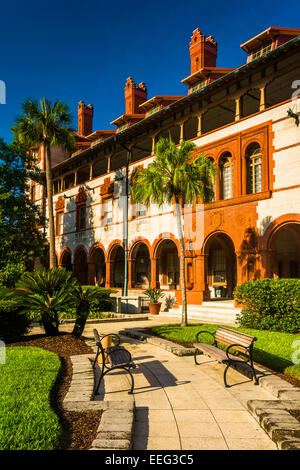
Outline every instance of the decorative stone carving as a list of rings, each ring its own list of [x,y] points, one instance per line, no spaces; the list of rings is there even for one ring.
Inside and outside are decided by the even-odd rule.
[[[104,181],[103,185],[100,186],[100,193],[101,197],[109,197],[113,195],[114,191],[114,182],[111,182],[111,178],[109,177],[108,177],[104,179]]]
[[[65,205],[65,198],[64,200],[63,196],[59,196],[56,202],[55,207],[56,211],[59,211],[64,209]]]
[[[224,216],[222,211],[216,211],[214,212],[213,212],[209,215],[210,219],[209,225],[210,225],[216,229],[222,226],[224,222]]]
[[[76,204],[85,203],[87,199],[87,192],[82,185],[81,187],[80,185],[78,192],[78,194],[76,196]]]

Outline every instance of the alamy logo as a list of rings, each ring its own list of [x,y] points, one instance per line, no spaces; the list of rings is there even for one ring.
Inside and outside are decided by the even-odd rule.
[[[0,365],[3,364],[5,364],[6,360],[6,351],[5,344],[4,342],[0,340]]]
[[[292,360],[293,364],[297,364],[296,365],[300,364],[300,340],[297,340],[293,342],[291,346],[293,348],[291,349],[296,349],[292,354]]]
[[[0,104],[6,104],[6,85],[4,81],[0,80]]]

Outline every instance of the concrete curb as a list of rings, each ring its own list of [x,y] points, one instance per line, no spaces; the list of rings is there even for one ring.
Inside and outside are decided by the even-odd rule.
[[[134,401],[93,401],[94,381],[94,371],[92,366],[92,362],[94,355],[88,354],[83,355],[71,356],[72,368],[73,366],[72,378],[70,387],[63,401],[63,406],[64,410],[81,412],[88,411],[103,411],[98,429],[96,438],[93,442],[90,450],[130,450],[132,446],[134,415]]]
[[[292,416],[287,410],[296,410],[300,409],[300,400],[293,401],[291,400],[251,400],[247,402],[248,409],[252,415],[259,423],[264,430],[275,443],[280,450],[300,450],[300,424],[297,419]]]
[[[148,316],[143,316],[135,314],[134,314],[130,316],[119,314],[114,314],[113,316],[109,318],[99,319],[91,319],[86,321],[86,324],[92,324],[114,322],[118,322],[137,321],[141,321],[148,320]],[[75,323],[75,319],[65,319],[64,321],[63,319],[63,324],[68,324]]]
[[[150,319],[149,318],[147,314],[120,314],[108,312],[107,313],[112,315],[113,316],[109,318],[99,319],[88,319],[85,324],[95,324],[99,323],[116,322],[139,321],[142,321]],[[60,324],[73,324],[75,323],[75,319],[62,319],[62,323]],[[30,328],[35,327],[42,327],[42,323],[38,322],[35,322],[30,324]]]
[[[118,334],[125,336],[144,342],[158,346],[178,356],[190,356],[194,354],[195,348],[189,348],[185,347],[164,339],[146,334],[137,330],[121,330]]]

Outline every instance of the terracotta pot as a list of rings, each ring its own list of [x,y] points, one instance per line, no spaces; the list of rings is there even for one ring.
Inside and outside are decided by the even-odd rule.
[[[161,303],[153,303],[149,302],[149,310],[150,314],[159,314],[161,306]]]

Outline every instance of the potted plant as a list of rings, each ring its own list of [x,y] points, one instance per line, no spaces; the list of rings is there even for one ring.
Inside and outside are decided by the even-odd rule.
[[[158,302],[158,300],[165,296],[161,289],[153,288],[148,288],[143,292],[149,299],[149,308],[150,314],[159,314],[161,306],[161,302]]]

